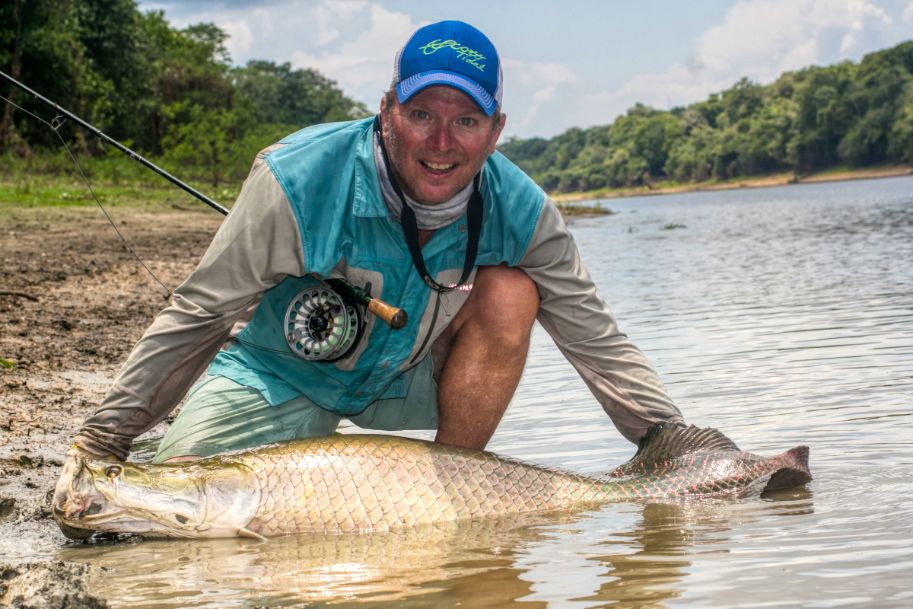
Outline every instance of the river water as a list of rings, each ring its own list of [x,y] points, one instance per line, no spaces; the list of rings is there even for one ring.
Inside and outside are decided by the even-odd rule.
[[[594,279],[628,335],[651,358],[689,422],[721,429],[743,449],[769,456],[799,444],[810,445],[813,481],[805,488],[755,500],[659,505],[624,504],[535,522],[513,521],[352,536],[298,536],[261,543],[249,540],[126,543],[62,548],[58,557],[100,566],[93,588],[115,607],[258,607],[262,606],[477,607],[768,608],[913,608],[913,259],[913,176],[878,180],[622,199],[602,203],[616,214],[573,221],[572,229]],[[600,473],[630,458],[634,448],[621,438],[578,377],[537,326],[523,383],[489,448],[497,453],[587,473]]]

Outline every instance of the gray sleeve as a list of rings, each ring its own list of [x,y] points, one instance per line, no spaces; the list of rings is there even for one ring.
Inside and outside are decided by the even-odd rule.
[[[116,377],[111,390],[97,411],[87,419],[75,437],[76,444],[96,454],[110,453],[120,458],[126,458],[133,439],[159,422],[178,404],[221,347],[235,322],[251,315],[263,292],[289,275],[304,275],[302,246],[297,224],[285,195],[263,158],[258,156],[233,208],[221,226],[196,269],[174,292],[168,307],[160,312],[134,348]]]
[[[551,336],[562,353],[576,369],[624,437],[636,443],[651,425],[660,422],[682,422],[682,415],[667,394],[657,374],[642,352],[636,348],[618,328],[610,309],[597,293],[593,282],[581,259],[576,245],[560,213],[552,201],[546,200],[529,246],[519,265],[537,285],[541,302],[538,320]]]

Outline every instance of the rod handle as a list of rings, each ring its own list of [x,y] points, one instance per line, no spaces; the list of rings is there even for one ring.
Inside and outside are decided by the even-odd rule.
[[[408,316],[405,310],[390,305],[376,298],[371,298],[367,305],[368,310],[380,318],[394,329],[399,329],[405,326],[408,320]]]

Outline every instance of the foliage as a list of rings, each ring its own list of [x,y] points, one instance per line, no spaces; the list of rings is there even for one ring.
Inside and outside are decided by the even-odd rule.
[[[367,116],[367,107],[346,97],[331,80],[311,69],[293,69],[289,63],[278,65],[268,61],[252,61],[243,67],[233,67],[225,45],[227,34],[213,24],[203,23],[176,30],[160,11],[140,12],[135,0],[9,0],[0,4],[0,69],[144,155],[154,156],[166,167],[180,170],[181,176],[206,180],[212,185],[243,180],[257,151],[287,134],[314,123]],[[5,103],[0,111],[0,153],[13,153],[19,157],[58,155],[59,143],[51,129]],[[100,160],[110,154],[103,143],[72,124],[59,129],[81,155]],[[0,86],[0,94],[49,121],[54,112],[5,83]],[[117,162],[118,171],[131,171]]]
[[[216,186],[241,182],[258,150],[309,124],[367,116],[367,107],[346,97],[330,79],[313,70],[292,68],[291,64],[257,60],[234,67],[226,50],[226,33],[213,24],[197,24],[182,29],[172,28],[161,11],[140,12],[135,0],[7,0],[0,5],[0,68],[134,149],[186,178]],[[766,86],[743,78],[728,89],[689,106],[663,111],[637,104],[612,124],[585,129],[573,128],[553,138],[510,139],[499,147],[548,191],[571,192],[624,187],[653,188],[662,183],[729,179],[773,173],[809,174],[837,166],[856,167],[913,162],[913,40],[867,56],[858,63],[847,62],[786,73]],[[39,152],[41,172],[70,171],[53,131],[5,103],[0,110],[0,154],[27,160]],[[95,172],[109,172],[115,181],[135,177],[147,170],[113,160],[109,147],[76,126],[64,124],[60,132]],[[7,85],[0,85],[0,94],[49,120],[54,112]]]
[[[668,179],[678,182],[717,180],[785,172],[800,174],[815,172],[839,165],[853,168],[889,164],[913,164],[913,40],[867,56],[858,64],[846,62],[826,67],[812,67],[782,75],[772,84],[760,85],[743,78],[731,88],[690,106],[663,111],[636,105],[610,125],[587,129],[573,128],[553,138],[510,139],[498,148],[547,190],[565,192],[627,187],[651,187]]]

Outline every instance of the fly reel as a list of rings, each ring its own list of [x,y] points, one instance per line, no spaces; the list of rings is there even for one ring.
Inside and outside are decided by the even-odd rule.
[[[284,328],[287,343],[295,355],[305,360],[331,362],[345,357],[354,347],[361,336],[364,326],[364,315],[356,304],[348,302],[327,284],[321,284],[305,289],[295,296],[286,311]]]

